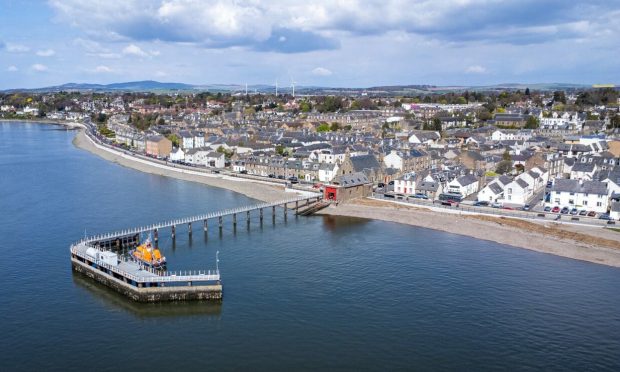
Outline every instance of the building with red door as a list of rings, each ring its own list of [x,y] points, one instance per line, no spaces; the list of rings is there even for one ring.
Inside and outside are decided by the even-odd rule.
[[[341,175],[335,178],[331,184],[324,185],[324,200],[341,202],[369,196],[372,192],[372,183],[363,172],[350,173],[352,174]]]

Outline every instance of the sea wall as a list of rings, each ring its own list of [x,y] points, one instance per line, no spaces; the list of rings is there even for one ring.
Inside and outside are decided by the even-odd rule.
[[[122,294],[135,301],[142,302],[163,302],[176,301],[199,300],[222,300],[222,284],[187,286],[153,287],[145,288],[139,288],[131,285],[98,270],[73,258],[71,260],[73,270],[93,279]]]

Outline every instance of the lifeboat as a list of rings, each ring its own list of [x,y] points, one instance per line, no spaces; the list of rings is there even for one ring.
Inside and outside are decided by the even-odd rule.
[[[132,257],[144,264],[150,267],[157,268],[164,268],[166,264],[166,258],[161,254],[160,250],[152,245],[150,235],[144,242],[137,246],[135,250],[131,251]]]

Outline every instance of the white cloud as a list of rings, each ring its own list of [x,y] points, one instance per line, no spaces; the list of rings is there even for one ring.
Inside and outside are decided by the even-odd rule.
[[[8,66],[7,71],[10,72],[17,72],[19,69],[14,65],[10,65],[12,66]]]
[[[109,67],[104,65],[103,65],[98,65],[94,70],[94,72],[99,73],[110,73],[114,71]]]
[[[46,65],[40,64],[33,64],[31,67],[34,71],[39,72],[44,72],[48,70],[48,68]]]
[[[127,45],[122,51],[122,53],[126,55],[132,55],[134,56],[145,57],[149,55],[141,49],[141,48],[134,44]]]
[[[475,74],[483,74],[487,72],[487,69],[483,66],[477,65],[473,65],[468,67],[467,68],[465,71],[466,73]]]
[[[328,76],[332,75],[332,71],[326,68],[322,67],[317,67],[312,70],[312,74],[318,76]]]
[[[55,51],[52,49],[47,49],[45,50],[40,50],[36,52],[37,57],[38,56],[45,57],[50,57],[54,55],[55,55]]]
[[[8,52],[15,53],[25,53],[30,51],[30,48],[24,45],[19,44],[7,43],[6,45],[6,49]]]

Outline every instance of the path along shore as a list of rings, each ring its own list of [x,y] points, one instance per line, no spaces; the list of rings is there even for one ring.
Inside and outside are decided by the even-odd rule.
[[[458,215],[429,210],[423,207],[407,206],[369,199],[362,199],[349,203],[345,203],[325,209],[318,213],[326,215],[356,217],[394,222],[443,231],[555,255],[609,266],[620,267],[620,233],[608,229],[549,222],[524,221],[519,219],[481,215]],[[140,171],[201,183],[234,191],[255,199],[267,202],[281,200],[291,196],[283,187],[254,180],[238,179],[227,176],[211,175],[148,164],[148,161],[122,154],[101,146],[97,146],[81,129],[73,141],[77,147],[91,152],[103,158]]]

